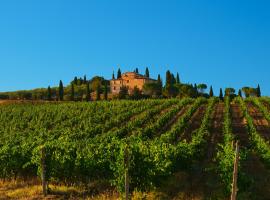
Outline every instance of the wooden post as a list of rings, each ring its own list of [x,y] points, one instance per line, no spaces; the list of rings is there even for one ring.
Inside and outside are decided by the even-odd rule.
[[[233,176],[232,191],[231,196],[231,200],[236,200],[237,192],[238,188],[237,187],[238,169],[239,157],[239,149],[238,140],[236,143],[235,150],[236,148],[235,156],[234,167]]]
[[[45,149],[43,146],[41,149],[41,174],[42,184],[43,194],[46,198],[47,194],[47,189],[46,174],[46,167],[45,160],[46,154]]]
[[[125,174],[125,200],[129,200],[129,177],[128,173],[129,163],[129,157],[128,146],[126,146],[124,153],[124,158]]]

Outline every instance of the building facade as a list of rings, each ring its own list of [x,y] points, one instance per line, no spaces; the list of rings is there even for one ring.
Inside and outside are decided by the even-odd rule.
[[[120,91],[123,86],[127,87],[129,94],[133,94],[132,93],[135,87],[142,91],[143,87],[144,84],[149,83],[157,82],[156,80],[149,78],[140,74],[138,74],[134,72],[126,72],[121,75],[121,78],[115,79],[110,80],[110,90],[112,94],[119,94]]]

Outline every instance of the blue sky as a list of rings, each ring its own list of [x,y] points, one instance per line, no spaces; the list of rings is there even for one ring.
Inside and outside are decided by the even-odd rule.
[[[102,75],[106,78],[111,78],[112,71],[120,68],[124,71],[133,71],[137,66],[143,73],[146,66],[150,68],[150,75],[155,78],[159,72],[164,77],[167,69],[180,73],[182,81],[192,83],[206,83],[213,86],[216,92],[220,87],[229,87],[256,86],[259,82],[264,95],[270,95],[270,1],[228,0],[224,1],[212,0],[115,0],[111,1],[99,0],[0,0],[0,67],[1,71],[0,86],[0,91],[5,91],[52,86],[57,85],[61,78],[66,85],[74,76],[82,76],[86,74],[88,78],[97,75]]]

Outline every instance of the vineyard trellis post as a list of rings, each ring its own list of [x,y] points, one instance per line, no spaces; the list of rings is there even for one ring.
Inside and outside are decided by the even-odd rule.
[[[42,185],[43,195],[46,196],[47,196],[47,188],[46,173],[46,161],[45,163],[46,156],[46,152],[44,147],[42,147],[41,150],[41,173]]]
[[[125,200],[129,200],[129,176],[128,172],[129,164],[129,157],[128,146],[127,144],[124,150],[124,158],[125,174]]]
[[[234,165],[233,178],[232,187],[231,200],[236,200],[237,192],[238,188],[237,187],[238,169],[239,157],[239,145],[237,140],[235,147],[235,156]]]

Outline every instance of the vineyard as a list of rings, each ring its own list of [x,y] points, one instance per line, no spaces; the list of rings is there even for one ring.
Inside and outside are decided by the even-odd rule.
[[[0,105],[0,180],[7,181],[17,179],[28,181],[42,176],[42,159],[46,167],[45,177],[49,183],[59,184],[89,188],[93,185],[104,185],[109,190],[117,191],[118,195],[124,193],[127,173],[128,175],[130,195],[134,191],[144,192],[155,191],[160,194],[153,199],[229,199],[231,193],[235,156],[235,144],[237,140],[240,147],[240,159],[238,165],[238,199],[269,199],[270,193],[270,97],[243,99],[239,97],[231,100],[227,97],[222,101],[214,97],[209,99],[201,98],[194,99],[188,98],[180,99],[104,101],[85,103],[18,103]],[[92,186],[89,192],[96,193]]]

